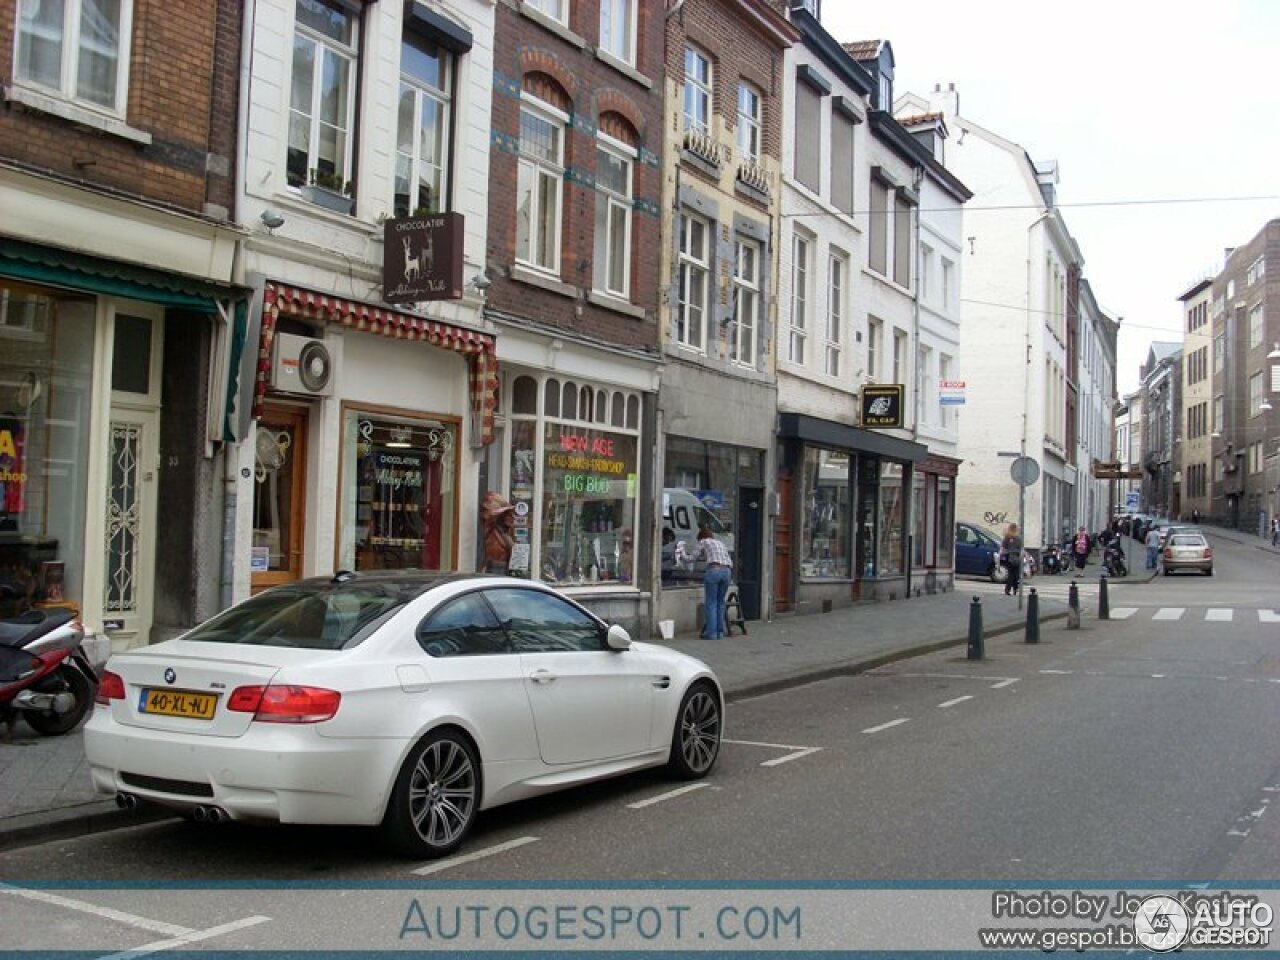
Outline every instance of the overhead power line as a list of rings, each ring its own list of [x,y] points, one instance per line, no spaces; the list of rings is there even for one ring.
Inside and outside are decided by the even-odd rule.
[[[1280,201],[1280,195],[1252,195],[1244,196],[1162,198],[1144,198],[1117,200],[1062,202],[1054,204],[1055,208],[1126,207],[1164,205]],[[918,207],[919,212],[951,212],[958,206],[965,212],[976,212],[1022,210],[1046,210],[1043,203],[985,205],[963,204],[939,208]],[[819,217],[835,215],[831,210],[788,213],[781,214],[785,218]],[[893,210],[862,209],[846,213],[839,211],[846,216],[865,216],[875,214],[893,214]]]

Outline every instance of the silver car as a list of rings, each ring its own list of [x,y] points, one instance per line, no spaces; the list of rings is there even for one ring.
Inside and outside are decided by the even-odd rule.
[[[1213,552],[1206,538],[1199,532],[1178,531],[1171,534],[1164,546],[1163,555],[1164,574],[1168,575],[1178,570],[1196,570],[1208,576],[1213,575]]]

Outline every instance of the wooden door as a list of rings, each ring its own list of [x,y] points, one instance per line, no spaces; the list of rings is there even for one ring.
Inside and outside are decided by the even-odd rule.
[[[267,404],[257,427],[255,441],[255,476],[253,510],[253,551],[251,565],[251,590],[255,593],[272,586],[301,579],[303,566],[305,510],[307,413],[305,409]]]

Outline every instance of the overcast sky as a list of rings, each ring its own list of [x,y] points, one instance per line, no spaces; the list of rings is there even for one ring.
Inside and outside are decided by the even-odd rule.
[[[912,0],[908,3],[823,0],[823,25],[838,41],[888,39],[896,59],[895,93],[929,93],[936,83],[955,83],[963,116],[1025,148],[1033,160],[1059,161],[1058,200],[1085,259],[1084,271],[1102,308],[1122,320],[1117,377],[1121,394],[1134,389],[1151,340],[1181,340],[1179,296],[1197,280],[1221,269],[1225,248],[1243,245],[1280,211],[1280,0],[1079,0],[1067,6],[1041,7],[1019,0]]]

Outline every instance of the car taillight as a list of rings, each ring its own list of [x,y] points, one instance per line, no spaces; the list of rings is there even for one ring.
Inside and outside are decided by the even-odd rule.
[[[1213,553],[1211,547],[1205,547],[1204,550],[1203,555],[1205,559],[1210,559],[1213,557]]]
[[[1172,559],[1172,549],[1167,547],[1164,551],[1164,557],[1167,559]]]
[[[125,687],[121,676],[111,671],[105,671],[99,681],[95,697],[95,703],[106,705],[112,700],[125,698]]]
[[[254,721],[286,723],[314,723],[331,719],[337,712],[341,699],[339,692],[322,688],[294,685],[269,685],[238,686],[227,700],[227,711],[253,713]]]

